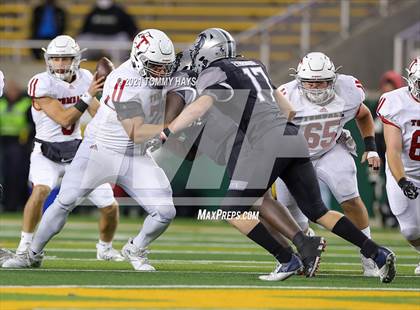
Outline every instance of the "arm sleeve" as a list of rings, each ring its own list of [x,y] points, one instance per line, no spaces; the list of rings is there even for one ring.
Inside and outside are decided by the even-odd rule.
[[[129,101],[125,102],[119,102],[115,104],[115,109],[119,120],[130,119],[136,117],[145,117],[144,111],[143,111],[141,103],[137,101]]]

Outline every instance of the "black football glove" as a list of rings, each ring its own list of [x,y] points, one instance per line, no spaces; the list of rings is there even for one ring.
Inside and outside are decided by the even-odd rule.
[[[402,190],[405,196],[409,198],[410,199],[416,199],[418,195],[418,188],[410,181],[403,177],[398,182],[398,184]]]

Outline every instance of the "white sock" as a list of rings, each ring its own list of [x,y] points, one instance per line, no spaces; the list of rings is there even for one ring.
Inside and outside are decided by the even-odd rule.
[[[22,252],[26,251],[26,250],[28,246],[32,241],[34,233],[30,233],[24,232],[22,230],[21,235],[21,239],[17,249],[17,252]]]
[[[112,241],[110,242],[106,242],[99,239],[99,240],[98,244],[103,247],[108,247],[106,248],[111,247],[112,247]]]
[[[368,225],[366,228],[361,230],[363,234],[364,233],[369,239],[371,239],[371,235],[370,228]]]

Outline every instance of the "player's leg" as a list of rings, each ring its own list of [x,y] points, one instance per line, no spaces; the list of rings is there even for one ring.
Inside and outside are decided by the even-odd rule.
[[[97,251],[97,259],[102,260],[109,260],[120,261],[124,260],[120,253],[112,247],[112,243],[119,221],[119,206],[117,202],[114,198],[112,188],[109,183],[105,183],[91,192],[88,197],[98,208],[100,213],[99,226],[99,240],[96,245]]]
[[[342,208],[344,215],[360,230],[369,238],[371,238],[368,213],[366,208],[359,195],[357,183],[357,173],[356,166],[351,154],[339,143],[333,149],[314,162],[315,169],[318,177],[324,184],[326,184]],[[365,276],[375,277],[378,273],[376,266],[372,260],[361,255],[362,269]]]
[[[413,200],[409,199],[403,194],[387,165],[385,172],[386,172],[386,189],[390,207],[392,212],[397,218],[400,228],[402,234],[414,249],[420,254],[420,198]],[[414,270],[415,275],[420,275],[420,262]],[[419,186],[420,184],[415,184]]]
[[[360,231],[354,225],[349,219],[338,212],[328,210],[325,206],[322,201],[316,174],[313,166],[309,159],[300,158],[295,160],[284,172],[281,177],[296,200],[303,213],[312,221],[317,223],[323,226],[332,232],[360,248],[363,255],[374,260],[380,271],[380,277],[382,282],[391,282],[395,276],[395,255],[389,250],[379,246]]]
[[[142,227],[138,234],[127,242],[122,249],[122,255],[130,261],[135,270],[144,271],[154,271],[155,269],[149,262],[147,258],[149,245],[165,231],[175,216],[176,212],[172,198],[172,191],[170,183],[162,169],[156,165],[151,158],[145,156],[137,157],[125,157],[129,164],[126,174],[118,178],[118,183],[137,203],[143,207],[148,214],[145,219]]]
[[[261,280],[270,281],[282,281],[297,273],[300,273],[303,269],[303,265],[300,259],[294,252],[285,239],[284,238],[285,243],[280,242],[270,234],[265,225],[258,220],[253,220],[242,218],[228,220],[229,223],[254,242],[262,247],[276,259],[277,264],[273,272],[267,275],[263,275],[259,277]],[[234,210],[238,212],[238,209]]]
[[[25,252],[31,243],[35,229],[41,218],[43,206],[51,190],[57,186],[59,178],[64,172],[64,165],[55,163],[43,156],[40,151],[34,150],[31,156],[31,160],[29,176],[29,180],[33,185],[32,192],[24,207],[21,237],[16,253],[19,254]]]
[[[43,215],[30,247],[25,253],[25,257],[17,258],[14,262],[6,261],[2,267],[17,268],[39,267],[42,261],[43,255],[43,250],[50,239],[61,231],[65,224],[69,213],[75,208],[80,199],[88,194],[99,185],[104,183],[106,178],[113,173],[114,169],[109,160],[110,156],[104,151],[100,153],[94,149],[90,149],[90,143],[83,141],[76,155],[71,164],[67,167],[66,172],[63,178],[59,194],[51,206],[46,211]],[[104,165],[107,165],[107,170],[103,169]]]
[[[248,206],[254,204],[256,200],[263,196],[277,177],[275,175],[289,163],[290,159],[286,158],[281,161],[276,161],[276,154],[278,154],[278,144],[270,142],[270,138],[266,139],[260,139],[251,152],[248,152],[239,158],[236,164],[226,197],[223,202],[223,207],[237,211],[242,211]],[[246,235],[252,240],[263,247],[275,257],[281,265],[285,266],[292,261],[289,256],[284,255],[284,251],[287,255],[287,248],[282,247],[269,233],[263,224],[259,223]],[[260,207],[263,211],[265,220],[275,231],[284,231],[284,226],[285,222],[282,218],[284,214],[281,213],[276,203],[272,206],[273,200],[270,204],[264,203]],[[322,249],[318,250],[321,240],[316,243],[316,254],[310,257],[312,264],[306,264],[307,276],[313,276],[319,264],[319,257]],[[296,234],[298,236],[295,240],[295,234],[289,233],[293,238],[294,243],[298,245],[306,240],[305,236],[301,231]],[[270,134],[271,138],[277,140],[281,133],[274,129]],[[230,221],[236,227],[241,221],[237,223]],[[268,238],[273,241],[267,244]],[[274,273],[280,271],[276,269]],[[296,224],[295,228],[299,230]]]
[[[281,179],[277,179],[275,183],[276,194],[276,198],[279,203],[287,208],[294,219],[298,224],[302,231],[307,235],[310,228],[309,227],[309,221],[307,217],[302,213],[297,204],[296,201],[290,193],[285,183]]]

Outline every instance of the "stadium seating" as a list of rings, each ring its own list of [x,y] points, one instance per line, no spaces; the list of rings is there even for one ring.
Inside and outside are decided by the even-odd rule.
[[[191,42],[199,31],[209,27],[221,27],[231,32],[235,35],[257,25],[261,21],[273,15],[281,14],[287,11],[288,7],[299,2],[290,0],[202,0],[198,2],[191,0],[168,0],[126,1],[118,0],[120,4],[125,6],[127,10],[137,21],[139,29],[152,28],[158,28],[168,33],[175,43],[186,43]],[[28,38],[30,25],[31,7],[27,5],[25,0],[11,2],[3,1],[0,7],[0,35],[1,39],[20,40]],[[271,61],[286,61],[295,56],[300,44],[300,16],[297,14],[286,22],[270,30],[271,51],[270,55]],[[338,1],[318,1],[311,12],[311,45],[316,45],[337,34],[340,30],[340,9]],[[84,18],[95,1],[91,0],[87,1],[76,0],[71,2],[63,1],[59,2],[69,13],[68,34],[76,36],[79,32]],[[351,19],[356,21],[372,14],[372,10],[378,7],[379,0],[360,0],[351,2]],[[242,52],[251,57],[259,57],[260,40],[258,36],[251,38],[239,47]],[[0,56],[11,56],[17,53],[16,49],[0,47]],[[28,49],[19,50],[22,56],[26,56],[30,54]]]

